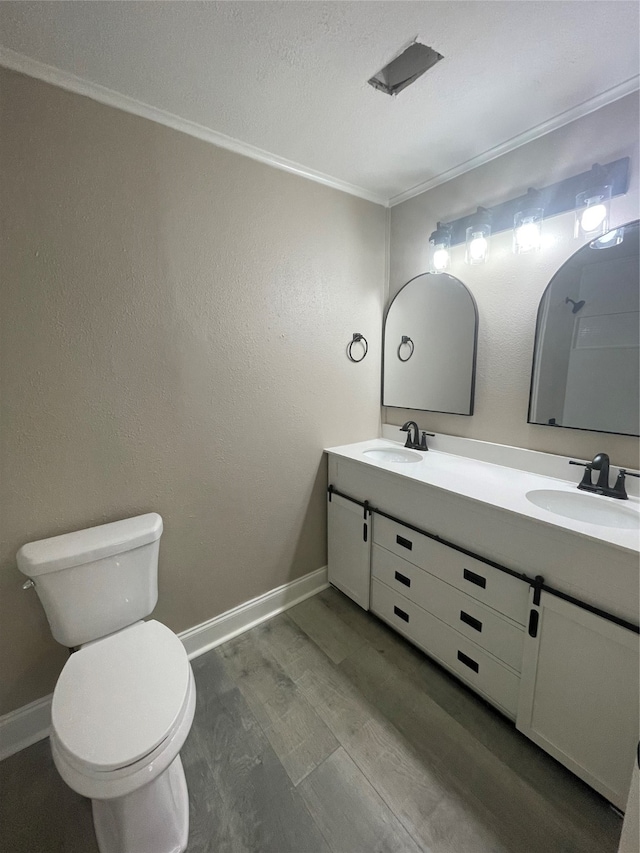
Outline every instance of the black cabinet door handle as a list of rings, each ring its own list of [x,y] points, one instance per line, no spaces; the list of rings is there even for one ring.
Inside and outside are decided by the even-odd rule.
[[[408,550],[412,550],[412,541],[409,540],[397,534],[396,538],[396,542],[400,545]]]
[[[395,580],[399,582],[407,587],[411,587],[411,582],[410,578],[409,578],[397,571],[395,571]]]
[[[479,664],[471,658],[466,655],[462,652],[458,650],[457,655],[458,660],[477,673],[479,672]]]
[[[407,613],[396,606],[394,606],[394,614],[404,621],[408,623],[409,621],[409,616]]]
[[[464,579],[482,588],[486,588],[486,578],[469,570],[465,568],[463,574]]]
[[[532,609],[530,612],[528,631],[529,636],[533,638],[537,637],[538,630],[539,614],[537,610]]]
[[[482,622],[479,620],[473,617],[464,611],[460,610],[460,620],[476,630],[476,631],[481,632],[482,630]]]

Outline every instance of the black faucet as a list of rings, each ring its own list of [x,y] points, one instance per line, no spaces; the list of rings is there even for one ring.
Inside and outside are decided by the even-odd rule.
[[[598,479],[596,485],[596,489],[600,489],[604,491],[609,489],[609,483],[610,461],[609,456],[605,453],[598,453],[591,462],[591,469],[599,472]]]
[[[420,447],[419,429],[415,421],[408,421],[399,430],[402,431],[407,432],[407,438],[405,443],[405,447],[413,449]],[[412,435],[412,427],[413,429],[413,438]]]
[[[581,490],[623,500],[628,499],[625,486],[625,475],[639,477],[640,475],[633,472],[629,472],[620,467],[614,487],[610,487],[609,483],[610,467],[610,459],[606,453],[598,453],[590,463],[582,463],[572,460],[568,464],[585,466],[585,472],[582,479],[577,488]],[[592,476],[593,469],[599,472],[597,483],[593,485]]]
[[[417,425],[414,421],[407,421],[399,430],[407,432],[407,439],[404,446],[411,449],[417,449],[424,452],[428,451],[427,441],[426,440],[427,436],[434,437],[434,434],[432,434],[422,431],[420,439],[420,431]]]

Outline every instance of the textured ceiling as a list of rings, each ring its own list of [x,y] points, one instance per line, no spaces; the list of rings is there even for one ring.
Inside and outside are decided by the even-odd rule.
[[[17,52],[323,174],[387,201],[418,186],[437,182],[545,130],[637,88],[639,65],[639,3],[622,0],[555,0],[414,2],[99,2],[0,2],[0,45]],[[371,88],[366,81],[416,37],[446,57],[411,86],[393,98]]]

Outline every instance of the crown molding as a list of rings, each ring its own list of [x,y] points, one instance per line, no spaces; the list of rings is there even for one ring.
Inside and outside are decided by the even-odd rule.
[[[300,164],[213,130],[196,122],[186,119],[60,69],[34,59],[14,50],[0,46],[0,65],[101,103],[152,121],[238,154],[329,187],[386,207],[388,203],[387,198],[363,188],[306,167]]]
[[[635,76],[474,157],[419,184],[389,198],[309,168],[176,115],[77,76],[0,45],[0,65],[110,106],[152,121],[238,154],[385,207],[393,207],[445,183],[595,111],[619,99],[640,89],[640,74]]]
[[[637,75],[551,118],[459,165],[388,199],[388,206],[393,207],[460,176],[553,131],[562,127],[640,89],[640,75]]]

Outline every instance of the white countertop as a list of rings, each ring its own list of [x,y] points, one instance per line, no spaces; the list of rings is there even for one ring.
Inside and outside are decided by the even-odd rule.
[[[561,492],[577,493],[576,483],[435,450],[419,453],[423,457],[420,461],[408,463],[373,460],[362,452],[369,449],[382,448],[396,449],[403,447],[401,443],[383,439],[372,440],[330,448],[326,448],[326,452],[414,481],[501,509],[552,527],[569,531],[640,554],[640,499],[631,496],[626,502],[593,494],[592,498],[635,512],[638,518],[638,526],[634,529],[607,526],[568,518],[537,506],[526,498],[526,493],[535,490],[548,489]]]

